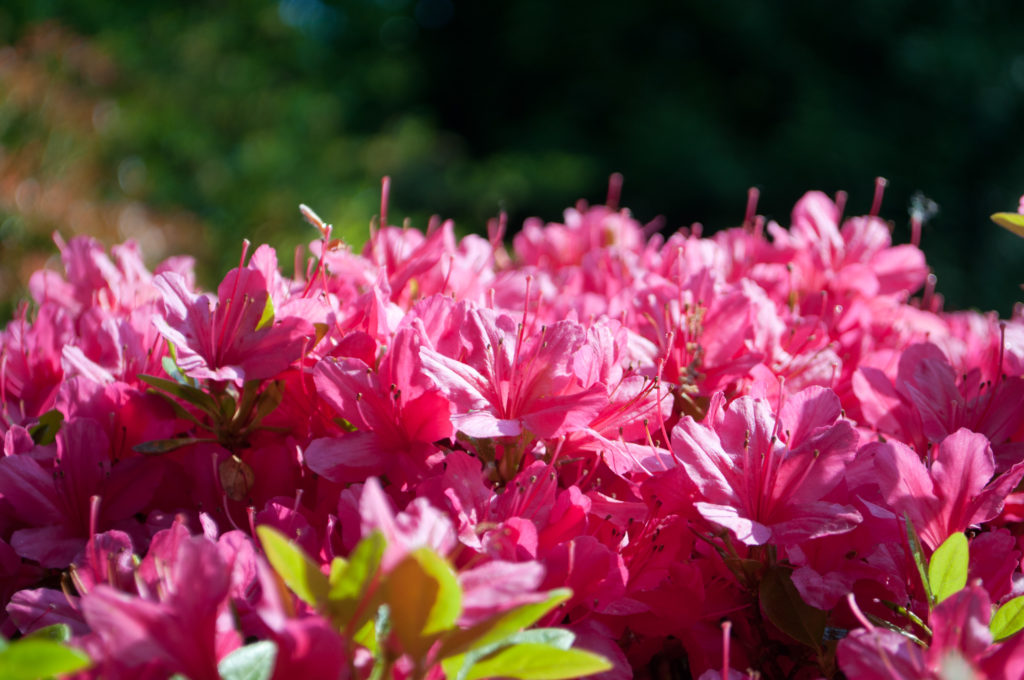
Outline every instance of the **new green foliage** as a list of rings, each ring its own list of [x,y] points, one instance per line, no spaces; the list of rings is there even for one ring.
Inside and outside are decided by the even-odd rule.
[[[961,532],[957,532],[948,537],[934,552],[928,565],[928,581],[936,604],[941,602],[954,593],[964,588],[967,583],[969,555],[968,542],[966,536]]]
[[[256,528],[269,562],[285,584],[300,598],[328,618],[350,645],[362,645],[374,655],[375,665],[372,677],[386,677],[395,653],[408,655],[416,667],[422,671],[440,664],[450,677],[470,680],[497,675],[525,680],[550,680],[584,676],[612,668],[606,659],[590,652],[571,648],[574,637],[571,632],[556,627],[525,630],[572,596],[567,588],[546,593],[543,600],[500,611],[472,625],[459,627],[459,618],[462,613],[463,592],[455,569],[447,559],[425,546],[406,553],[387,573],[380,567],[387,543],[380,532],[371,533],[357,544],[347,559],[336,557],[331,561],[328,575],[283,534],[267,525]]]
[[[277,652],[277,645],[268,639],[238,648],[222,659],[218,664],[218,672],[222,680],[269,680],[273,673]]]

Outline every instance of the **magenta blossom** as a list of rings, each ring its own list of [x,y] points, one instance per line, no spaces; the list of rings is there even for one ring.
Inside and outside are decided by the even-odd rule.
[[[1024,462],[1019,463],[1001,476],[993,480],[996,469],[990,443],[984,436],[962,428],[941,441],[930,463],[923,462],[913,450],[898,441],[868,444],[858,455],[870,457],[875,471],[873,478],[886,504],[900,516],[907,514],[924,543],[934,550],[950,535],[995,518],[999,513],[1006,497],[1024,476]]]
[[[583,389],[573,372],[573,358],[585,341],[587,331],[577,323],[560,321],[527,334],[524,327],[505,314],[497,314],[489,309],[460,305],[462,349],[459,356],[447,356],[427,346],[420,347],[420,357],[424,370],[456,408],[451,420],[455,428],[472,437],[517,437],[527,432],[537,438],[551,438],[584,428],[594,419],[607,396],[599,383]]]
[[[826,496],[840,483],[845,465],[854,457],[856,438],[851,424],[840,419],[840,404],[835,394],[825,388],[811,387],[789,398],[780,413],[774,416],[765,400],[744,396],[723,409],[713,407],[708,416],[710,426],[697,423],[687,415],[672,432],[672,452],[697,488],[702,499],[695,506],[704,519],[726,527],[746,545],[784,545],[851,530],[862,518],[854,508],[827,501]]]
[[[35,560],[45,567],[65,568],[85,545],[90,535],[90,521],[98,522],[98,530],[114,527],[130,529],[138,525],[131,517],[145,507],[160,482],[161,470],[149,459],[135,458],[113,463],[109,457],[110,443],[99,424],[86,418],[79,418],[64,425],[57,436],[55,458],[48,460],[38,452],[13,455],[0,459],[0,497],[9,503],[16,522],[22,527],[12,533],[10,544],[21,556]],[[100,497],[98,516],[92,517],[91,496]]]
[[[197,295],[191,292],[184,277],[173,272],[158,275],[154,282],[163,294],[166,311],[164,319],[158,316],[152,320],[168,342],[173,343],[179,367],[184,374],[197,379],[244,381],[272,378],[288,368],[311,345],[314,335],[312,324],[300,317],[289,317],[276,321],[265,317],[269,294],[264,276],[254,269],[244,268],[230,271],[220,285],[216,302],[206,295]]]
[[[149,557],[162,548],[166,550],[155,566],[157,578],[148,597],[132,597],[105,585],[98,585],[81,600],[86,621],[96,635],[93,645],[103,653],[110,677],[137,677],[144,672],[182,673],[192,680],[219,680],[217,662],[240,645],[241,640],[233,625],[227,598],[229,593],[231,566],[221,555],[217,545],[204,537],[186,537],[154,544]]]

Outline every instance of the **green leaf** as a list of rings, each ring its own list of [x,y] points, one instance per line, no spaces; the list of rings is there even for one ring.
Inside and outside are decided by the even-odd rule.
[[[805,603],[792,581],[790,569],[779,566],[772,566],[766,570],[759,585],[759,598],[762,609],[772,623],[788,636],[816,650],[820,650],[825,628],[827,624],[828,614]]]
[[[38,423],[29,428],[29,432],[34,442],[38,445],[48,445],[54,443],[57,434],[62,426],[64,421],[64,417],[62,413],[56,409],[52,409],[39,416]]]
[[[272,297],[268,294],[264,308],[260,319],[255,329],[257,331],[273,323],[275,312]]]
[[[929,646],[923,640],[906,628],[904,628],[897,624],[875,615],[869,612],[864,612],[865,617],[872,623],[877,626],[883,628],[903,637],[922,648]],[[932,631],[928,630],[929,634]]]
[[[329,571],[328,580],[332,590],[333,590],[335,584],[343,578],[348,566],[348,561],[339,556],[335,556],[331,561]]]
[[[453,628],[462,608],[462,591],[453,570],[446,560],[429,548],[421,548],[408,554],[388,574],[384,589],[386,602],[390,612],[391,627],[401,643],[404,651],[408,653],[415,659],[424,657],[438,634]]]
[[[477,680],[482,678],[499,677],[517,678],[521,680],[557,680],[581,677],[609,670],[613,667],[607,659],[591,652],[577,649],[565,649],[540,643],[522,643],[503,648],[491,655],[476,662],[469,671],[465,680]]]
[[[1024,215],[1013,213],[1003,212],[991,215],[991,220],[998,225],[1020,236],[1024,237]]]
[[[238,648],[222,659],[218,664],[218,671],[222,680],[269,680],[273,672],[278,651],[275,642],[268,640],[264,640]]]
[[[930,636],[932,632],[925,621],[920,618],[916,613],[906,607],[884,599],[875,600],[882,604],[901,617],[908,619]]]
[[[935,598],[936,604],[962,589],[966,586],[968,575],[969,550],[967,538],[961,531],[951,535],[934,551],[928,566],[928,580]]]
[[[133,451],[148,455],[160,455],[190,445],[211,440],[191,437],[181,437],[183,438],[160,439],[143,442],[132,447]]]
[[[320,570],[318,565],[300,549],[287,539],[285,535],[269,526],[261,525],[256,530],[268,560],[275,571],[295,594],[304,601],[313,606],[319,608],[326,602],[328,593],[328,580]]]
[[[566,588],[549,591],[544,601],[522,605],[488,618],[467,629],[453,631],[450,635],[446,636],[438,654],[439,658],[453,657],[463,654],[472,649],[477,649],[500,641],[519,631],[532,625],[549,612],[570,598],[573,592]]]
[[[145,374],[138,374],[139,379],[159,391],[173,396],[197,407],[216,419],[220,411],[217,401],[210,395],[196,387],[186,384],[182,384],[169,380]]]
[[[374,531],[359,542],[349,556],[347,563],[337,558],[332,563],[329,581],[328,608],[332,620],[339,629],[354,631],[362,627],[374,614],[376,598],[367,603],[367,598],[374,595],[373,582],[377,577],[386,542],[381,532]]]
[[[377,619],[367,620],[352,636],[352,641],[368,650],[373,654],[376,655],[378,651],[377,640]],[[378,612],[386,612],[386,606],[378,608]]]
[[[925,592],[929,602],[930,608],[935,605],[935,598],[929,580],[922,547],[919,538],[911,521],[908,513],[904,512],[904,520],[907,533],[908,542],[913,560],[917,568]]]
[[[541,628],[521,631],[513,634],[495,643],[476,647],[467,654],[450,657],[442,661],[442,667],[447,677],[452,680],[465,680],[469,676],[470,670],[477,661],[492,655],[500,649],[523,643],[529,643],[542,644],[564,650],[570,649],[575,639],[575,635],[567,629],[553,628]]]
[[[161,364],[166,374],[177,383],[184,385],[189,384],[189,381],[180,370],[177,365],[175,357],[166,354],[161,360]]]
[[[48,626],[38,629],[28,635],[23,639],[39,639],[48,640],[56,642],[66,642],[72,638],[70,627],[66,624],[53,624]]]
[[[380,640],[386,641],[391,631],[390,613],[387,604],[379,606],[373,621],[369,621],[352,640],[367,648],[373,655],[375,662],[371,678],[375,675],[380,675],[384,665],[385,650],[382,645],[377,645]]]
[[[90,659],[82,652],[52,640],[28,637],[9,644],[0,654],[0,678],[7,680],[33,680],[71,673],[88,668],[91,664]]]
[[[540,628],[525,630],[510,636],[502,645],[508,644],[531,643],[543,644],[565,650],[570,649],[575,641],[575,634],[567,628]]]
[[[998,642],[1012,636],[1024,627],[1024,596],[1018,596],[1004,603],[993,615],[990,623],[990,627],[994,640]]]

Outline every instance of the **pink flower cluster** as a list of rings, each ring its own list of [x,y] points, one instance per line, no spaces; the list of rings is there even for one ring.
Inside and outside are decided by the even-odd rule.
[[[217,663],[249,640],[275,641],[274,678],[366,677],[369,655],[317,612],[283,590],[262,554],[255,528],[266,524],[287,536],[324,570],[375,529],[385,536],[384,571],[425,545],[452,563],[464,593],[461,628],[565,586],[573,595],[541,622],[573,631],[578,646],[605,656],[615,667],[600,677],[787,678],[932,678],[1019,678],[1024,672],[1024,633],[1001,638],[990,629],[994,608],[1024,594],[1024,496],[1015,492],[1024,474],[1024,319],[942,310],[922,253],[915,245],[892,245],[889,224],[874,215],[844,218],[842,205],[814,191],[795,204],[789,229],[750,213],[744,225],[703,238],[697,229],[662,238],[613,205],[569,208],[561,225],[529,220],[506,247],[500,221],[484,236],[456,237],[452,222],[432,222],[426,232],[381,224],[359,255],[330,237],[330,228],[306,211],[323,236],[290,278],[282,274],[274,249],[262,245],[224,278],[215,294],[196,292],[190,260],[173,258],[149,272],[131,242],[106,251],[87,237],[59,243],[65,274],[38,271],[29,284],[34,301],[0,334],[0,598],[5,637],[64,622],[95,665],[81,677],[217,679]],[[969,540],[969,583],[940,603],[930,596],[919,567],[952,535],[965,532]]]

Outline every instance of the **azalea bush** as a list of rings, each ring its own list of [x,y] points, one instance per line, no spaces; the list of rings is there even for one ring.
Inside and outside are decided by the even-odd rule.
[[[65,272],[38,270],[30,281],[31,300],[3,332],[0,353],[0,593],[4,606],[0,665],[13,678],[69,672],[83,678],[572,678],[1018,678],[1024,669],[1024,580],[1021,575],[1024,459],[1024,318],[944,311],[918,243],[894,245],[876,204],[866,216],[846,216],[845,198],[810,192],[797,202],[788,228],[758,216],[753,192],[743,224],[705,239],[697,228],[663,236],[619,208],[615,177],[605,206],[576,205],[557,225],[529,219],[507,244],[503,218],[482,234],[456,238],[452,222],[431,221],[425,230],[390,225],[385,200],[362,253],[352,252],[311,209],[302,214],[319,233],[286,276],[272,247],[241,244],[239,266],[226,274],[214,294],[197,290],[189,258],[170,258],[149,272],[131,241],[107,250],[90,238],[57,239]]]

